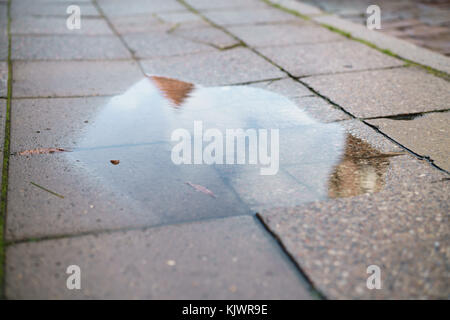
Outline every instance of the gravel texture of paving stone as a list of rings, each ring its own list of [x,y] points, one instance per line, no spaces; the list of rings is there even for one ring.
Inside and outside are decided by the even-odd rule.
[[[307,87],[296,81],[291,78],[284,78],[277,80],[265,81],[252,84],[249,86],[260,88],[278,93],[289,98],[293,98],[310,96],[314,95]]]
[[[447,73],[450,73],[450,58],[427,49],[418,47],[410,42],[390,36],[386,34],[370,30],[365,26],[356,24],[333,15],[324,15],[322,16],[313,17],[314,21],[325,24],[349,33],[355,38],[362,39],[371,43],[382,49],[388,50],[401,57]]]
[[[7,91],[8,71],[8,64],[5,60],[4,62],[0,62],[0,97],[6,98],[7,96]]]
[[[108,95],[121,93],[143,77],[142,73],[136,63],[132,61],[36,61],[32,62],[16,61],[13,64],[14,83],[13,81],[13,93],[14,97],[44,97],[96,95]]]
[[[400,60],[390,57],[357,42],[351,41],[335,41],[331,47],[329,43],[306,44],[291,46],[258,48],[258,51],[294,76],[307,76],[321,74],[329,74],[360,70],[366,70],[400,66],[405,63]]]
[[[225,1],[217,0],[185,0],[186,3],[191,6],[195,9],[200,10],[220,10],[225,9],[246,7],[255,8],[269,8],[263,1],[257,0],[229,0]]]
[[[310,299],[307,287],[292,263],[284,255],[276,243],[252,217],[238,217],[133,231],[119,232],[29,243],[25,243],[9,246],[7,250],[8,259],[7,263],[6,296],[11,299],[115,299],[119,298],[132,299]],[[67,290],[66,285],[66,268],[74,263],[81,268],[81,290]]]
[[[5,99],[0,99],[0,170],[2,170],[3,166],[3,160],[4,142],[5,126],[6,116],[7,100]]]
[[[244,83],[255,81],[285,77],[286,74],[256,54],[245,48],[237,48],[218,52],[214,51],[190,55],[182,57],[173,57],[161,59],[140,60],[145,72],[151,74],[156,74],[178,79],[189,82],[205,85],[218,85]]]
[[[240,42],[226,33],[216,28],[210,27],[205,28],[187,29],[184,28],[176,29],[171,33],[171,35],[196,42],[205,44],[210,45],[222,50],[223,49],[229,48],[240,44]]]
[[[429,157],[436,165],[445,170],[450,171],[450,135],[449,130],[450,116],[450,112],[439,112],[417,117],[411,120],[374,119],[366,121],[375,126],[381,131],[410,150],[422,156]]]
[[[80,27],[80,29],[68,29],[66,23],[67,17],[43,17],[25,16],[12,19],[11,24],[11,34],[18,35],[16,34],[25,35],[54,35],[59,34],[82,35],[86,36],[99,35],[113,35],[113,33],[104,19],[97,19],[91,18],[82,20]]]
[[[449,228],[449,190],[448,175],[440,172],[427,164],[406,156],[391,158],[389,168],[385,175],[386,182],[383,191],[372,194],[313,203],[293,208],[276,209],[265,211],[260,214],[265,224],[276,234],[316,287],[327,297],[333,299],[446,299],[449,293],[448,252],[450,244],[448,240]],[[371,265],[378,265],[381,270],[381,290],[369,290],[366,286],[367,277],[366,268]]]
[[[79,35],[75,36],[69,35],[49,35],[45,36],[12,36],[12,60],[72,60],[131,59],[131,55],[127,49],[116,36],[102,36],[88,37]]]
[[[167,34],[163,34],[159,32],[155,32],[153,33],[137,34],[125,35],[124,39],[130,48],[134,51],[137,58],[151,58],[177,56],[214,50],[214,48],[208,45],[201,43],[188,40],[183,38],[177,37]]]
[[[181,5],[178,1],[172,0],[151,0],[153,1],[141,0],[126,1],[118,0],[98,0],[97,2],[107,17],[120,16],[143,15],[149,16],[154,13],[166,12],[175,11],[182,11],[186,10],[185,6]]]
[[[311,116],[318,121],[326,123],[330,122],[346,120],[351,120],[350,116],[338,108],[334,106],[327,101],[319,97],[313,96],[311,97],[303,97],[295,98],[294,100],[299,107],[304,110]]]
[[[98,12],[94,5],[88,2],[82,2],[74,1],[70,3],[46,1],[26,0],[22,0],[18,1],[11,1],[11,18],[14,19],[25,16],[35,16],[39,17],[54,16],[62,16],[67,19],[69,15],[66,11],[69,5],[75,5],[79,6],[82,17],[91,16],[99,16]]]
[[[344,40],[345,38],[324,28],[318,27],[300,20],[299,22],[282,24],[268,24],[262,25],[240,26],[232,27],[228,28],[229,31],[238,37],[248,45],[253,47],[293,45],[298,44],[314,43],[334,41]]]
[[[213,11],[208,11],[202,12],[203,15],[214,23],[221,26],[244,25],[253,25],[265,23],[269,23],[293,21],[301,21],[298,17],[273,8],[263,8],[259,9],[247,8],[240,8],[240,9]]]
[[[379,70],[333,75],[326,75],[314,77],[309,77],[302,80],[307,84],[355,116],[361,118],[379,117],[448,109],[450,98],[450,84],[442,79],[417,68],[399,68],[401,69]]]

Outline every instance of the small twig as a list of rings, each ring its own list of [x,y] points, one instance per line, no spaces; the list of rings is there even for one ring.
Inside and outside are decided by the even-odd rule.
[[[54,195],[62,199],[64,199],[64,196],[61,195],[46,188],[39,185],[35,183],[30,181],[30,185],[31,184],[37,187]]]

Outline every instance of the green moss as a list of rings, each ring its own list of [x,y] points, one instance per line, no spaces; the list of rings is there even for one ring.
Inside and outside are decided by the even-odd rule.
[[[5,121],[5,131],[3,151],[2,183],[0,213],[0,299],[4,299],[4,279],[5,275],[4,271],[5,265],[5,246],[4,235],[6,215],[6,207],[8,184],[8,171],[9,165],[10,143],[11,108],[12,88],[12,73],[11,50],[11,17],[10,13],[11,9],[11,0],[9,0],[7,4],[7,9],[8,21],[7,25],[8,41],[8,69],[7,92],[7,101]]]
[[[363,39],[358,38],[354,37],[351,33],[347,32],[333,26],[323,23],[318,24],[326,28],[331,31],[339,34],[347,38],[352,40],[357,41],[370,47],[382,53],[387,55],[398,59],[404,61],[406,66],[413,66],[418,67],[423,69],[427,72],[436,76],[444,79],[450,82],[450,74],[442,71],[437,70],[428,66],[417,63],[404,58],[394,53],[388,49],[384,49],[379,47],[372,43]],[[292,14],[306,20],[310,20],[310,17],[302,14],[294,10],[286,8],[279,4],[273,3],[269,0],[261,0],[271,6]]]

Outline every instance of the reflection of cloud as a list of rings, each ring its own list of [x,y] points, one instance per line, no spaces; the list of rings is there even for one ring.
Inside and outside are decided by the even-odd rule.
[[[389,163],[389,158],[377,150],[372,147],[367,143],[351,135],[347,135],[345,153],[340,163],[335,168],[329,179],[329,185],[328,194],[330,198],[349,197],[365,193],[371,193],[380,191],[384,185],[384,179]]]

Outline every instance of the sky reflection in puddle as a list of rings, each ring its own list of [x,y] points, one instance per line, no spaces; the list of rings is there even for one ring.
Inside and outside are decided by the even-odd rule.
[[[164,77],[149,76],[134,85],[123,94],[112,98],[89,123],[89,127],[76,144],[80,147],[66,155],[75,160],[93,176],[102,180],[106,187],[111,188],[132,201],[140,202],[151,214],[156,215],[164,222],[252,213],[264,208],[283,206],[291,206],[322,199],[352,196],[368,192],[376,192],[382,189],[389,160],[364,142],[346,133],[340,125],[335,123],[325,124],[315,121],[288,99],[273,92],[247,86],[203,87]],[[171,135],[175,129],[183,128],[193,133],[193,121],[203,121],[203,130],[213,127],[224,133],[228,129],[279,129],[279,170],[276,175],[260,175],[260,164],[217,164],[175,165],[171,159],[171,152],[176,142],[171,141]],[[199,191],[186,182],[204,187],[214,193],[215,197]],[[117,166],[110,163],[112,159],[121,161]]]

